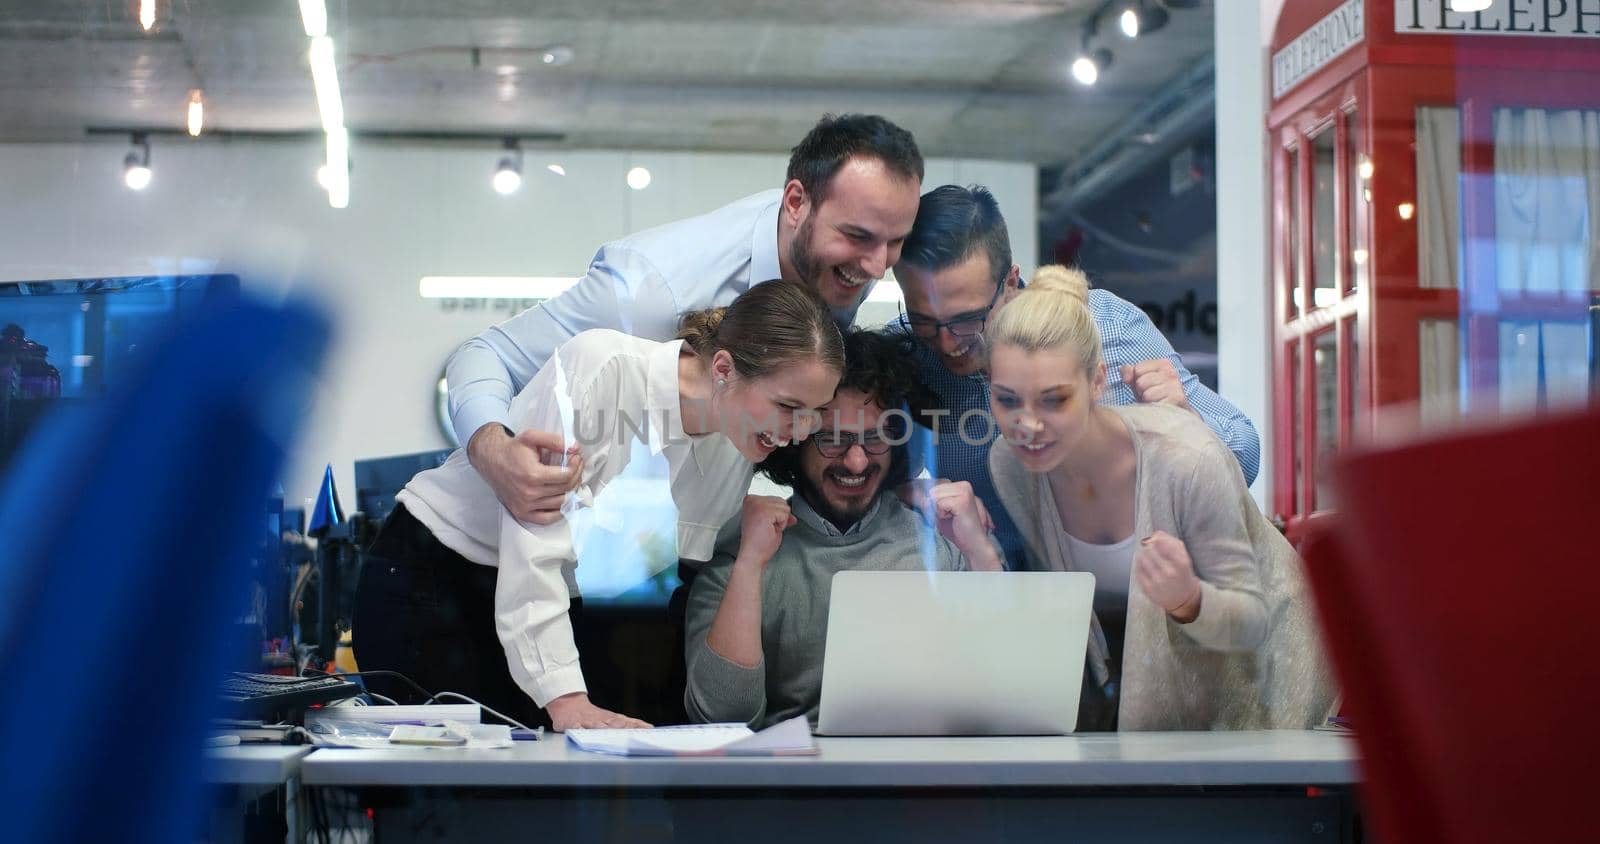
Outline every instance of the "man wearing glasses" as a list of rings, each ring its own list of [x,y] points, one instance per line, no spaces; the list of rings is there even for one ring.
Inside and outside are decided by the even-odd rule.
[[[774,451],[760,466],[774,481],[795,488],[790,500],[752,495],[746,501],[737,535],[724,536],[716,554],[693,581],[687,608],[685,652],[687,667],[686,710],[693,721],[746,722],[760,728],[805,713],[815,724],[819,705],[825,634],[833,574],[845,570],[1001,570],[1002,560],[967,482],[951,482],[935,485],[929,494],[930,514],[939,531],[927,542],[921,516],[903,506],[890,490],[907,477],[906,413],[885,412],[920,405],[914,370],[894,339],[869,331],[846,335],[847,369],[833,401],[821,409],[820,428],[808,441]]]
[[[988,510],[1011,568],[1024,568],[1023,540],[999,501],[988,472],[988,449],[999,431],[990,418],[983,330],[992,311],[1016,294],[1021,285],[1019,267],[1013,264],[1006,225],[993,196],[985,188],[946,185],[925,193],[895,272],[905,300],[901,318],[887,329],[907,340],[921,383],[938,397],[944,412],[938,418],[933,462],[926,469],[933,477],[969,482]],[[1108,404],[1167,403],[1196,412],[1236,456],[1247,485],[1253,482],[1259,466],[1260,439],[1248,417],[1189,373],[1170,344],[1140,308],[1106,291],[1091,289],[1089,304],[1102,340],[1102,355],[1107,368],[1107,388],[1101,400]]]

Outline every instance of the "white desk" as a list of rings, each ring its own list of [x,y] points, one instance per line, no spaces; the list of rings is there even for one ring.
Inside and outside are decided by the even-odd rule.
[[[300,824],[299,779],[303,762],[313,751],[313,747],[256,744],[208,749],[202,773],[206,782],[219,788],[209,825],[210,839],[219,842],[251,840],[263,825],[269,826],[277,822],[277,812],[253,813],[246,807],[281,791],[281,803],[271,799],[268,804],[281,810],[283,827],[289,841],[303,840],[303,832]]]
[[[584,788],[721,787],[725,788],[802,787],[833,788],[1251,786],[1349,785],[1355,782],[1355,744],[1349,737],[1325,732],[1262,731],[1229,733],[1145,733],[1050,737],[965,738],[818,738],[819,754],[813,757],[753,758],[621,758],[578,751],[558,735],[503,751],[319,749],[302,767],[305,785],[579,787]]]
[[[301,763],[314,749],[309,746],[290,746],[261,744],[214,748],[207,750],[204,775],[207,782],[220,785],[265,786],[276,787],[284,784],[299,775]]]
[[[764,844],[790,841],[827,844],[869,837],[875,841],[1036,840],[1041,837],[1112,840],[1339,841],[1350,838],[1353,803],[1347,787],[1356,782],[1355,743],[1347,736],[1317,732],[1247,732],[1239,733],[1162,733],[1025,738],[821,738],[816,757],[651,759],[609,757],[576,751],[559,736],[501,751],[319,749],[302,763],[306,787],[358,787],[379,809],[380,834],[385,841],[473,839],[529,835],[536,826],[541,840],[726,840],[756,836]],[[1311,797],[1310,785],[1330,790]]]

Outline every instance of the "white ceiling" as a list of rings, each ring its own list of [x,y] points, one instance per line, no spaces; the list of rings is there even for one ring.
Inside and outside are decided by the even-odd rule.
[[[1068,162],[1212,52],[1211,6],[1172,11],[1170,25],[1135,42],[1124,41],[1107,14],[1101,40],[1117,52],[1114,64],[1095,88],[1080,88],[1067,74],[1085,22],[1103,0],[443,0],[329,0],[329,28],[337,46],[347,126],[354,132],[553,135],[552,146],[785,152],[823,112],[865,111],[884,114],[914,132],[925,155],[1025,160],[1047,165]],[[296,0],[158,0],[158,27],[147,35],[136,24],[138,0],[0,0],[0,141],[81,140],[89,130],[181,129],[189,89],[205,89],[209,127],[234,132],[300,132],[320,127]],[[543,65],[542,47],[570,45],[575,58],[563,67]]]

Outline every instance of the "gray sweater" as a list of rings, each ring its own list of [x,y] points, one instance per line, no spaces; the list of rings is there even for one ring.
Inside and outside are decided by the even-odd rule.
[[[687,713],[694,722],[746,722],[757,730],[804,713],[815,727],[819,708],[825,642],[833,574],[848,570],[892,571],[924,569],[922,542],[932,541],[933,570],[968,570],[964,555],[887,491],[881,494],[868,514],[849,533],[841,535],[824,522],[797,494],[790,501],[798,522],[787,530],[779,549],[765,567],[762,590],[762,663],[748,669],[722,658],[705,642],[724,596],[738,549],[738,531],[728,531],[693,583],[686,612]]]
[[[1298,555],[1251,500],[1235,458],[1196,415],[1163,404],[1109,407],[1127,426],[1137,453],[1134,536],[1143,537],[1161,529],[1183,541],[1202,585],[1200,615],[1189,624],[1177,623],[1129,583],[1119,713],[1119,730],[1178,730],[1308,728],[1322,723],[1334,704],[1335,690],[1322,650]],[[1047,477],[1024,471],[1007,441],[999,439],[990,450],[990,468],[1001,499],[1021,531],[1037,566],[1052,570],[1076,569]],[[1106,649],[1097,624],[1089,646],[1090,666],[1098,681],[1106,681]]]

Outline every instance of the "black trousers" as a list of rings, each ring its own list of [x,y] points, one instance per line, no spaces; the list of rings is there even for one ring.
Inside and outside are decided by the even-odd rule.
[[[1119,723],[1121,678],[1126,628],[1126,611],[1097,610],[1096,613],[1107,641],[1110,676],[1110,683],[1103,689],[1094,679],[1092,668],[1086,664],[1083,675],[1077,732],[1117,732]]]
[[[550,724],[547,717],[511,678],[504,649],[495,630],[494,601],[497,568],[476,564],[445,546],[401,504],[396,506],[371,544],[362,568],[353,623],[353,650],[361,671],[388,670],[402,673],[430,692],[448,691],[464,694],[531,727]],[[404,703],[421,703],[424,699],[404,683],[383,677],[368,678],[369,689]],[[573,599],[570,611],[581,656],[585,652],[580,599]]]

